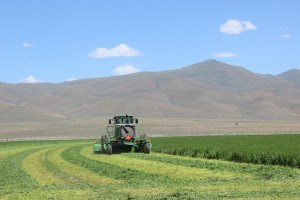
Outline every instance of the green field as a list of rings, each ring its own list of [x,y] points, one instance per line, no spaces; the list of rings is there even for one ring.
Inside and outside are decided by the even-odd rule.
[[[23,142],[12,142],[0,143],[0,199],[203,199],[230,198],[265,199],[300,198],[300,168],[294,167],[239,163],[226,161],[165,154],[153,152],[149,155],[130,153],[114,155],[110,156],[92,153],[92,141],[84,140],[80,141],[45,141]],[[233,150],[246,154],[251,152],[256,153],[261,149],[266,148],[265,153],[274,154],[282,152],[298,160],[299,144],[299,136],[253,136],[237,137],[236,142],[232,138],[220,137],[163,138],[153,138],[154,150],[159,151],[163,148],[170,151],[180,145],[180,149],[190,148],[193,143],[193,149],[216,149],[229,153]],[[279,141],[275,144],[277,137],[285,138],[281,146]],[[267,147],[263,142],[265,137],[271,141]],[[248,144],[244,150],[243,145]],[[168,145],[169,140],[172,144]]]
[[[215,159],[221,159],[230,161],[251,163],[258,164],[282,165],[300,168],[300,135],[255,135],[233,136],[216,136],[194,137],[175,137],[155,138],[153,139],[154,149],[157,152],[177,155]]]

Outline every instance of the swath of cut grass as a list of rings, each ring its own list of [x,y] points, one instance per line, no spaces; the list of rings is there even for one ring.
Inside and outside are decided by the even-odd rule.
[[[55,165],[56,165],[61,172],[69,177],[69,180],[74,180],[74,178],[77,179],[82,182],[86,182],[90,183],[99,184],[120,183],[120,181],[106,177],[100,176],[99,175],[92,172],[85,168],[66,161],[62,158],[60,154],[69,147],[63,147],[61,148],[57,148],[53,150],[51,150],[48,154],[47,159]]]
[[[47,148],[36,152],[27,157],[23,160],[23,164],[22,166],[25,171],[33,178],[38,181],[41,185],[45,185],[58,184],[66,183],[66,181],[57,176],[50,171],[44,166],[43,167],[43,162],[46,158],[46,154],[52,149]]]
[[[10,191],[13,187],[13,192],[17,192],[25,190],[29,191],[31,189],[37,186],[38,184],[35,180],[24,171],[22,167],[22,160],[33,153],[39,149],[30,149],[16,154],[10,157],[8,157],[0,161],[0,195],[5,194]]]
[[[171,177],[179,179],[203,179],[210,178],[227,179],[231,179],[243,177],[248,177],[243,174],[237,174],[233,172],[217,171],[206,169],[196,169],[191,167],[187,167],[183,166],[170,164],[159,162],[143,160],[138,159],[134,158],[125,157],[121,155],[111,155],[113,156],[89,154],[91,153],[90,146],[82,149],[81,153],[85,156],[92,159],[126,168],[131,168],[140,171],[156,174],[162,174]]]
[[[62,199],[66,200],[83,199],[88,199],[92,197],[98,199],[107,199],[105,198],[101,198],[101,193],[94,191],[90,189],[61,189],[59,190],[55,189],[53,190],[49,189],[47,190],[41,189],[37,190],[33,191],[35,192],[27,193],[23,193],[11,194],[1,197],[1,199],[9,200],[24,199],[28,200],[35,199]]]
[[[181,165],[196,168],[203,168],[218,171],[226,171],[238,173],[245,175],[240,177],[242,178],[246,176],[250,178],[251,177],[254,179],[263,179],[268,180],[273,179],[277,181],[280,180],[293,179],[295,180],[300,179],[300,170],[296,168],[287,167],[281,166],[274,166],[262,165],[243,163],[238,163],[221,160],[217,160],[198,158],[185,157],[181,156],[165,154],[157,153],[152,153],[147,156],[140,154],[123,154],[123,156],[141,159],[148,160],[156,161],[178,165]]]
[[[0,153],[0,159],[6,159],[4,158],[9,157],[21,152],[29,149],[33,149],[31,148],[20,148],[22,149],[18,149],[2,150]]]
[[[149,173],[141,171],[136,170],[130,167],[122,167],[105,162],[102,162],[98,160],[92,159],[88,157],[81,154],[81,150],[85,147],[87,148],[87,154],[98,156],[102,156],[98,154],[96,155],[92,152],[92,148],[89,144],[88,146],[80,146],[76,147],[76,146],[65,150],[62,154],[63,158],[68,161],[86,168],[102,176],[107,176],[119,180],[124,181],[125,184],[122,185],[122,187],[135,188],[138,186],[139,188],[156,187],[160,187],[158,186],[164,187],[170,185],[170,183],[175,184],[188,184],[191,182],[196,182],[196,180],[188,180],[171,178],[165,175]],[[88,147],[90,150],[89,152]]]
[[[195,186],[183,186],[183,188],[193,190],[197,192],[214,191],[222,192],[231,191],[241,192],[250,191],[257,191],[257,193],[264,193],[269,190],[277,190],[277,191],[281,190],[284,195],[284,191],[288,188],[292,191],[292,190],[296,192],[300,187],[300,180],[270,180],[266,181],[250,180],[244,181],[246,180],[241,180],[239,181],[229,182],[225,183],[211,184],[203,184]],[[300,194],[300,190],[296,193]]]
[[[149,196],[150,197],[156,195],[162,194],[169,193],[174,190],[168,188],[157,187],[155,188],[146,188],[148,189],[142,188],[134,188],[136,189],[128,188],[121,188],[120,191],[124,193],[128,194],[129,198],[136,198]]]

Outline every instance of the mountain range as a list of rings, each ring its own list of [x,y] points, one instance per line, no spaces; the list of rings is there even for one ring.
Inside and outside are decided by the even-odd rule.
[[[0,121],[22,121],[51,120],[56,119],[105,116],[109,117],[116,114],[128,113],[144,117],[152,117],[167,118],[171,117],[204,118],[211,118],[276,119],[296,118],[300,117],[300,70],[291,70],[278,75],[264,75],[251,72],[244,68],[230,65],[213,60],[209,60],[174,70],[155,72],[143,72],[127,75],[102,78],[85,79],[60,83],[43,83],[27,84],[23,83],[17,84],[0,83]]]

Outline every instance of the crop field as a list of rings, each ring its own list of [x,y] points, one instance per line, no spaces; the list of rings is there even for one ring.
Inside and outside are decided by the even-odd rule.
[[[176,137],[154,138],[153,142],[156,152],[178,155],[214,159],[221,159],[230,161],[251,163],[258,164],[266,164],[296,167],[300,168],[300,135],[295,134],[293,135],[263,135],[221,136],[189,137]]]
[[[231,151],[225,144],[221,145],[214,138],[201,136],[188,139],[183,137],[184,142],[178,138],[153,138],[154,151],[150,155],[139,153],[126,153],[114,155],[93,154],[91,140],[64,141],[0,142],[0,199],[204,199],[228,198],[267,199],[291,199],[300,198],[300,169],[296,167],[231,162],[222,160],[199,158],[202,156],[192,157],[167,154],[180,145],[180,149],[189,148],[192,143],[200,152],[202,147],[201,142],[207,150],[211,145],[227,152]],[[292,151],[286,147],[278,146],[284,152],[293,157],[299,152],[299,146],[293,145],[296,150]],[[250,151],[258,152],[257,148],[263,148],[263,144],[258,142],[248,146],[243,153]],[[271,154],[281,151],[275,147],[265,150]],[[242,144],[241,137],[236,145],[237,149],[241,149]],[[299,136],[291,136],[290,141],[299,140]],[[164,153],[157,153],[164,148],[171,151]],[[172,144],[167,144],[169,139]]]

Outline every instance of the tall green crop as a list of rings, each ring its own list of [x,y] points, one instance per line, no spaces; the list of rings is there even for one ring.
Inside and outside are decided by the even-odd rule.
[[[206,158],[211,159],[220,159],[237,162],[242,162],[260,164],[279,165],[295,167],[300,167],[300,135],[258,135],[254,136],[210,136],[188,137],[177,137],[153,138],[153,150],[156,152],[185,156]]]

